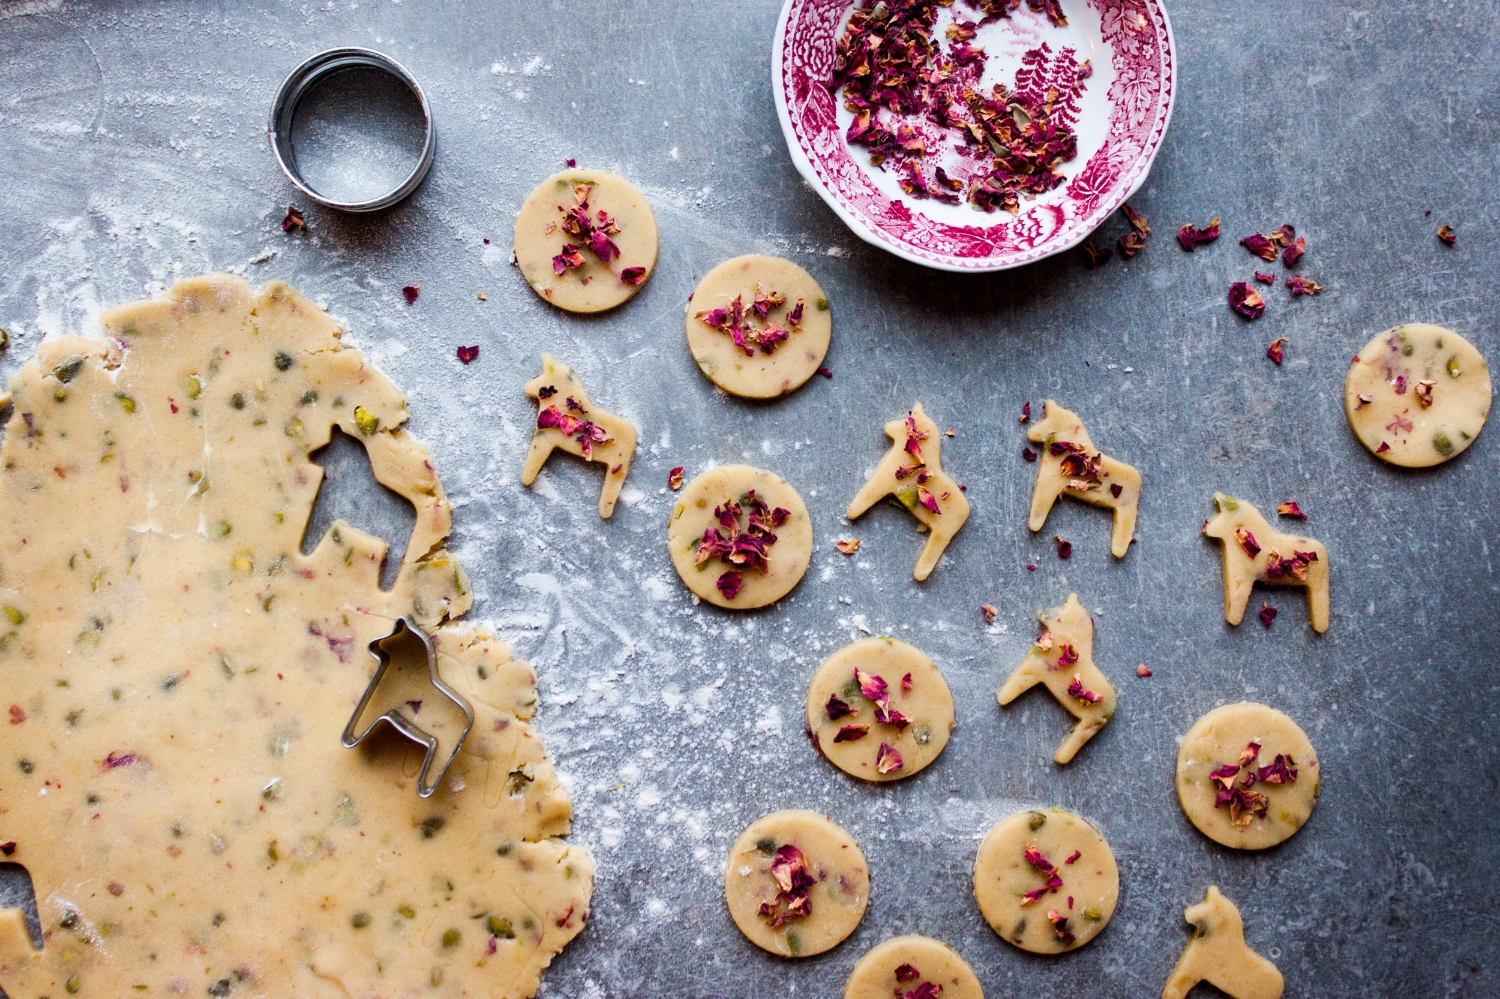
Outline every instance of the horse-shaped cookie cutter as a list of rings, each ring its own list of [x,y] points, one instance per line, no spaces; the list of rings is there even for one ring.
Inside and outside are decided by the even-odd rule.
[[[474,714],[467,700],[441,679],[432,640],[410,617],[402,616],[397,620],[392,633],[369,643],[369,650],[378,662],[377,668],[342,734],[341,741],[344,748],[354,748],[383,721],[403,736],[424,746],[426,751],[417,780],[417,794],[425,799],[434,793],[459,751],[473,724]],[[392,662],[389,644],[400,640],[404,631],[420,641],[424,649],[428,673],[427,682],[462,711],[465,719],[463,729],[454,740],[450,750],[441,746],[442,738],[418,725],[415,719],[422,701],[397,699],[356,735],[356,729],[366,710],[379,694]],[[444,748],[446,758],[430,781],[428,777],[440,748]]]

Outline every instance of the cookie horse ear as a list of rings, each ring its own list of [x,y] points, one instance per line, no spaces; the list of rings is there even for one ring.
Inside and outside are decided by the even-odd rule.
[[[379,664],[340,739],[345,748],[354,748],[382,722],[386,722],[401,735],[425,747],[425,755],[417,780],[417,792],[422,799],[432,795],[459,751],[472,726],[474,714],[466,699],[441,679],[432,640],[408,617],[399,618],[391,634],[371,642],[368,648]],[[416,721],[425,702],[430,709],[420,724]]]
[[[1236,907],[1214,886],[1209,886],[1204,901],[1185,910],[1185,919],[1194,926],[1193,934],[1167,981],[1162,994],[1163,999],[1185,999],[1192,988],[1203,980],[1236,999],[1280,999],[1284,989],[1283,977],[1275,965],[1249,948],[1244,937],[1242,919]]]

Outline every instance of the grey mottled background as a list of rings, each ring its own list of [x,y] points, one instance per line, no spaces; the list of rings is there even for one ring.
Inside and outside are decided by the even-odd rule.
[[[1500,11],[1493,2],[1171,2],[1182,77],[1173,125],[1145,189],[1133,200],[1158,233],[1145,255],[1089,272],[1075,253],[988,278],[928,272],[867,247],[848,233],[790,166],[771,101],[769,58],[776,2],[431,3],[0,2],[0,324],[13,334],[0,374],[14,372],[44,334],[86,329],[97,309],[159,291],[177,277],[220,269],[291,281],[346,322],[352,338],[410,392],[414,431],[430,445],[456,508],[454,543],[475,583],[476,609],[539,668],[544,704],[538,725],[574,793],[575,835],[599,864],[591,923],[544,978],[546,997],[835,995],[860,953],[889,935],[913,931],[946,938],[975,966],[990,996],[1153,996],[1187,938],[1180,911],[1215,882],[1242,908],[1251,944],[1277,961],[1291,997],[1500,995],[1496,638],[1500,428],[1489,428],[1458,461],[1414,475],[1382,466],[1347,431],[1339,396],[1348,358],[1375,332],[1407,319],[1452,326],[1497,360]],[[439,156],[425,187],[401,207],[371,218],[343,218],[305,205],[309,234],[287,238],[277,225],[292,196],[265,147],[264,118],[281,75],[314,50],[362,44],[396,55],[427,85],[439,126]],[[736,615],[694,605],[672,574],[663,542],[668,468],[747,460],[789,477],[813,510],[818,547],[805,582],[775,610]],[[819,278],[834,306],[833,376],[769,406],[723,397],[697,372],[682,342],[682,305],[697,276],[728,255],[755,251],[791,256]],[[804,685],[822,657],[867,629],[912,640],[942,666],[958,702],[959,732],[934,767],[893,787],[860,785],[816,758],[800,732]],[[783,806],[823,809],[857,836],[873,866],[873,903],[854,937],[830,954],[793,964],[758,952],[735,931],[720,901],[723,853],[746,823]],[[661,266],[635,302],[600,318],[569,317],[544,306],[508,264],[512,222],[522,197],[566,158],[623,172],[651,196],[661,228]],[[1248,696],[1284,709],[1310,733],[1324,765],[1324,795],[1309,825],[1285,846],[1254,856],[1217,848],[1185,822],[1172,790],[1176,738],[1206,709]],[[1097,942],[1064,959],[1032,958],[997,940],[975,909],[968,879],[978,839],[994,821],[1023,805],[1064,805],[1098,823],[1122,867],[1120,908]],[[1333,626],[1316,637],[1296,591],[1274,591],[1275,626],[1223,624],[1218,550],[1196,533],[1217,488],[1271,508],[1295,497],[1332,553]],[[1024,528],[1033,468],[1020,462],[1019,405],[1054,395],[1081,413],[1103,449],[1140,467],[1147,481],[1135,548],[1119,563],[1108,555],[1106,514],[1064,502],[1038,537]],[[974,506],[970,522],[926,585],[909,579],[921,539],[904,513],[883,507],[850,528],[840,512],[884,447],[880,425],[918,400],[957,435],[943,450]],[[634,420],[642,441],[624,504],[608,523],[596,517],[598,473],[559,457],[530,492],[516,482],[534,408],[519,389],[545,349],[577,367],[597,402]],[[1068,722],[1041,691],[1000,712],[993,693],[1029,645],[1034,614],[1076,590],[1097,616],[1097,659],[1120,690],[1121,713],[1065,770],[1049,759]],[[1257,264],[1234,241],[1285,221],[1309,239],[1302,271],[1329,286],[1317,299],[1290,300],[1279,286],[1253,326],[1228,312],[1224,293]],[[372,489],[362,458],[335,447],[320,522],[340,513],[402,545],[400,512]],[[1222,216],[1227,238],[1189,257],[1171,241],[1177,226]],[[1274,336],[1290,337],[1284,368],[1262,356]],[[845,535],[865,541],[852,560],[830,546]],[[459,342],[483,349],[468,369],[453,358]],[[1459,230],[1456,250],[1433,239],[1443,221]],[[1075,541],[1070,562],[1055,556],[1054,531]],[[1001,609],[987,630],[978,604]]]

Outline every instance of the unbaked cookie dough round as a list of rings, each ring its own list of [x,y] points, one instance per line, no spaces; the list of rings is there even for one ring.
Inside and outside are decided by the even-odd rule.
[[[1303,826],[1313,810],[1320,789],[1320,770],[1316,754],[1304,731],[1284,713],[1258,703],[1242,702],[1220,707],[1202,716],[1183,737],[1178,754],[1176,783],[1179,800],[1187,817],[1205,836],[1227,847],[1251,850],[1265,849],[1286,840]]]
[[[1008,817],[990,830],[980,847],[974,869],[974,894],[985,920],[1000,937],[1022,949],[1037,954],[1058,954],[1081,947],[1103,930],[1115,908],[1120,885],[1117,864],[1105,839],[1088,821],[1063,809],[1021,811]]]
[[[749,826],[731,849],[725,867],[725,899],[732,918],[748,939],[759,947],[781,956],[806,957],[827,951],[847,938],[859,924],[869,900],[869,873],[865,858],[853,838],[829,818],[807,810],[788,810],[767,815]]]
[[[683,488],[672,510],[667,534],[672,563],[689,589],[704,600],[730,609],[753,609],[776,602],[797,585],[809,565],[813,544],[811,520],[799,494],[784,480],[770,472],[747,465],[728,465],[709,469]]]
[[[552,304],[571,312],[592,313],[614,308],[634,296],[653,271],[658,251],[658,232],[654,215],[644,195],[628,181],[607,171],[570,169],[544,180],[526,199],[517,217],[514,238],[515,259],[525,279],[537,293]]]
[[[900,640],[882,636],[858,641],[834,653],[822,664],[810,683],[806,705],[807,724],[820,753],[845,772],[870,781],[892,781],[911,776],[926,767],[942,752],[954,727],[953,699],[939,669],[918,649]]]
[[[798,265],[781,258],[746,254],[723,262],[704,275],[689,301],[686,314],[686,337],[693,358],[705,375],[728,393],[751,398],[773,398],[788,394],[806,382],[821,366],[831,338],[831,314],[828,301],[816,280]]]
[[[1345,383],[1345,411],[1351,427],[1365,447],[1387,462],[1403,467],[1426,467],[1442,463],[1465,450],[1484,426],[1491,403],[1492,385],[1486,363],[1475,347],[1453,331],[1429,324],[1413,323],[1398,326],[1373,338],[1352,361]]]
[[[917,935],[908,935],[887,940],[866,953],[855,966],[845,986],[844,999],[890,999],[891,995],[923,994],[920,990],[929,982],[938,990],[930,993],[946,999],[983,999],[982,987],[971,967],[948,945],[940,941]]]

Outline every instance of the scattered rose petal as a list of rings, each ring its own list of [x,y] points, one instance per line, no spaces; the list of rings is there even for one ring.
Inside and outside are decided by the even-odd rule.
[[[913,687],[913,679],[912,674],[908,671],[902,678],[900,682],[900,686],[903,692],[909,693]]]
[[[1272,285],[1276,282],[1274,274],[1255,271],[1254,276],[1255,280],[1266,285]]]
[[[684,466],[676,466],[670,470],[667,482],[670,490],[675,492],[681,489],[684,481]]]
[[[1102,695],[1082,687],[1081,675],[1075,674],[1068,688],[1069,695],[1089,704],[1099,703],[1103,700]]]
[[[1028,571],[1035,571],[1037,567],[1035,564],[1026,564],[1025,567]]]
[[[1261,296],[1247,282],[1239,281],[1231,284],[1228,297],[1229,304],[1234,311],[1251,320],[1257,319],[1264,313],[1265,303]]]
[[[566,166],[571,169],[576,168],[576,158],[568,158],[564,161]]]
[[[986,604],[981,604],[980,609],[983,615],[986,625],[993,624],[998,614],[998,609],[992,605]]]
[[[831,370],[825,366],[818,369],[817,374],[829,379],[830,379],[834,376]]]
[[[482,301],[487,301],[487,296],[482,292],[477,292],[477,300]]]
[[[1217,239],[1220,234],[1220,219],[1216,217],[1208,226],[1200,229],[1190,223],[1182,226],[1177,233],[1177,239],[1182,248],[1188,252],[1192,252],[1199,246]]]
[[[888,707],[889,703],[888,685],[882,676],[866,674],[856,667],[854,671],[854,679],[859,686],[862,695],[881,707]]]
[[[868,734],[869,726],[865,725],[845,725],[840,728],[833,740],[836,744],[860,739]]]
[[[1113,483],[1109,486],[1109,490],[1112,496],[1117,499],[1122,495],[1123,491],[1122,485],[1118,483]]]
[[[1069,857],[1065,859],[1064,864],[1065,866],[1074,864],[1077,860],[1081,858],[1081,850],[1075,850]]]
[[[762,903],[759,910],[761,916],[769,918],[771,927],[779,927],[792,917],[805,917],[811,914],[810,888],[817,883],[809,871],[805,856],[796,846],[789,844],[777,848],[769,871],[780,890],[774,901]]]
[[[1068,918],[1061,916],[1056,910],[1049,910],[1047,915],[1059,940],[1066,945],[1070,945],[1076,942],[1076,937],[1069,929]]]
[[[1137,676],[1143,678],[1148,678],[1153,676],[1153,671],[1143,664],[1137,666]]]
[[[1095,269],[1108,261],[1114,252],[1108,247],[1100,248],[1095,246],[1091,240],[1085,240],[1081,246],[1087,257],[1087,261],[1089,269]]]
[[[463,364],[467,366],[478,358],[479,354],[479,345],[467,346],[459,345],[456,350],[456,356]]]
[[[1382,441],[1380,445],[1376,450],[1377,454],[1385,452],[1391,450],[1389,444],[1383,441]]]
[[[1284,266],[1293,267],[1301,257],[1305,255],[1305,238],[1297,237],[1282,250],[1282,258]]]
[[[1433,402],[1433,390],[1435,386],[1435,382],[1431,380],[1420,380],[1415,383],[1413,391],[1416,398],[1420,405],[1424,408],[1432,407]]]
[[[1241,240],[1240,244],[1255,256],[1267,261],[1275,261],[1278,251],[1277,245],[1269,238],[1257,233]]]
[[[1263,625],[1267,627],[1271,626],[1278,612],[1276,608],[1270,606],[1263,601],[1263,608],[1257,613]]]
[[[1315,295],[1324,290],[1324,286],[1320,285],[1313,280],[1300,275],[1294,275],[1287,280],[1286,284],[1293,296]]]
[[[27,719],[27,713],[17,704],[12,704],[9,709],[9,720],[12,725],[18,725],[24,723]]]
[[[1152,231],[1146,219],[1132,208],[1129,204],[1125,203],[1121,207],[1121,211],[1127,218],[1132,228],[1119,238],[1119,246],[1122,253],[1125,257],[1130,258],[1145,248]]]
[[[1030,401],[1025,401],[1022,406],[1019,418],[1019,422],[1023,424],[1031,422],[1031,410]]]
[[[858,550],[861,543],[859,539],[841,539],[835,541],[835,546],[838,551],[847,556],[853,556]]]
[[[413,285],[403,286],[402,291],[406,304],[411,305],[419,298],[420,286]]]
[[[133,753],[117,754],[111,750],[102,764],[101,770],[109,770],[133,764],[137,760],[137,755]]]
[[[908,963],[904,963],[895,969],[894,974],[896,981],[902,983],[914,980],[920,977],[920,973],[915,967]]]
[[[1027,446],[1024,446],[1021,454],[1024,460],[1028,462],[1035,462],[1039,454]]]
[[[1057,553],[1059,558],[1064,559],[1070,558],[1072,553],[1073,547],[1071,542],[1065,540],[1059,535],[1053,535],[1057,544]]]
[[[1254,535],[1250,530],[1242,527],[1235,529],[1234,536],[1236,541],[1247,556],[1253,559],[1260,553],[1261,548]]]
[[[1273,231],[1268,240],[1277,247],[1287,247],[1292,245],[1295,238],[1295,228],[1288,224],[1283,224]]]
[[[716,581],[716,585],[727,600],[734,600],[739,593],[743,584],[743,577],[741,573],[732,569],[721,574]]]
[[[1284,349],[1282,345],[1288,342],[1288,338],[1282,337],[1275,340],[1269,345],[1266,351],[1266,357],[1273,361],[1277,366],[1283,365],[1284,357]]]
[[[854,709],[846,702],[836,694],[831,694],[825,704],[825,710],[830,721],[834,721],[855,713]]]
[[[874,713],[875,720],[878,724],[897,727],[898,731],[911,723],[900,711],[876,706]]]
[[[296,206],[289,206],[280,226],[284,232],[289,232],[295,229],[300,232],[306,232],[306,222],[302,213]]]
[[[879,773],[886,774],[901,770],[904,766],[904,760],[899,752],[882,741],[877,751],[876,768]]]
[[[1278,515],[1288,517],[1305,520],[1308,519],[1306,513],[1303,511],[1295,500],[1289,500],[1278,504],[1277,509]]]
[[[620,273],[620,278],[622,282],[636,286],[642,284],[645,279],[647,269],[643,266],[633,266],[624,268]]]
[[[1456,232],[1451,225],[1444,223],[1437,231],[1436,235],[1438,239],[1451,248],[1456,244]]]

